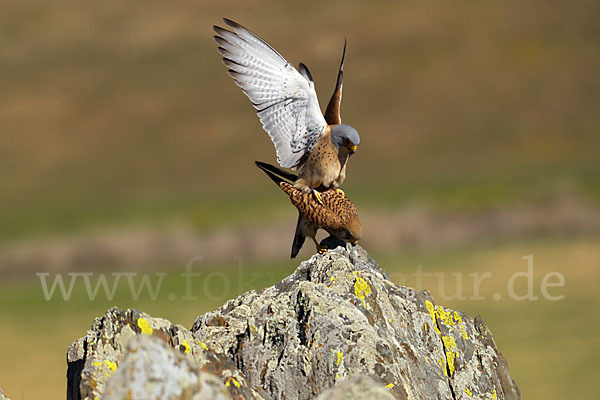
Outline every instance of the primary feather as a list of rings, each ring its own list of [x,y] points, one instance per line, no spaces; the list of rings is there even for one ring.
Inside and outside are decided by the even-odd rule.
[[[275,145],[278,163],[285,168],[293,167],[305,154],[310,152],[328,124],[321,113],[313,82],[299,72],[271,46],[246,28],[228,19],[224,19],[225,23],[234,29],[230,31],[217,26],[213,29],[219,34],[215,38],[224,63],[229,69],[229,74],[248,97],[256,109],[263,127]]]

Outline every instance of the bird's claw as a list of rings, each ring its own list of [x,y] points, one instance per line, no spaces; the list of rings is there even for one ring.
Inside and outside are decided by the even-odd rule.
[[[323,254],[327,252],[328,251],[328,247],[326,246],[319,246],[318,248],[318,252],[319,254]]]
[[[323,205],[323,202],[320,194],[317,190],[313,189],[312,192],[313,195],[316,201],[322,205]]]
[[[336,191],[337,192],[343,196],[341,197],[345,197],[345,192],[341,189],[337,188],[339,189],[335,189]]]

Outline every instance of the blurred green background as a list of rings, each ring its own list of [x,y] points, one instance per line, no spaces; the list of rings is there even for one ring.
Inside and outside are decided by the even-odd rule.
[[[61,398],[65,394],[66,350],[110,306],[135,307],[190,328],[194,317],[219,306],[232,295],[276,283],[314,252],[309,242],[297,260],[288,260],[296,215],[288,200],[253,166],[253,160],[275,161],[274,149],[248,100],[226,74],[212,38],[212,28],[224,15],[254,30],[295,65],[302,61],[311,68],[322,107],[333,89],[344,38],[348,38],[342,118],[361,132],[361,146],[350,162],[344,189],[360,210],[365,236],[361,243],[399,283],[430,290],[439,303],[485,317],[525,399],[593,397],[600,353],[596,332],[600,324],[594,316],[600,273],[600,44],[599,3],[594,1],[414,2],[303,1],[163,2],[4,0],[0,6],[0,387],[12,398]],[[90,302],[80,281],[68,302],[57,296],[46,302],[36,272],[65,273],[75,271],[168,272],[157,300],[145,294],[134,301],[126,285],[119,286],[112,301],[101,295]],[[534,254],[535,301],[509,300],[506,286],[512,274],[527,270],[525,255]],[[187,287],[179,274],[193,255],[205,258],[194,266],[196,272],[225,274],[207,286],[197,277],[196,301],[181,301]],[[548,272],[561,272],[566,285],[549,290],[565,298],[554,302],[541,297],[540,283]],[[469,272],[492,273],[479,290],[484,300],[461,300],[447,295],[461,290],[468,298],[474,295]],[[418,282],[414,274],[417,268],[446,277],[442,285],[435,275]],[[517,292],[527,291],[521,279]]]

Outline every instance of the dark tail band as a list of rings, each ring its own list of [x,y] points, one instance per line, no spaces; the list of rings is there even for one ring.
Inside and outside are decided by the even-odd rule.
[[[277,167],[270,164],[259,161],[255,161],[255,164],[270,178],[278,185],[283,181],[290,181],[287,183],[293,183],[298,179],[297,175],[283,170]]]

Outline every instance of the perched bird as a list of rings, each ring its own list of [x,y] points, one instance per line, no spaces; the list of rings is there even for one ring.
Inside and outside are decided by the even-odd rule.
[[[288,195],[292,204],[298,209],[299,215],[292,247],[291,258],[295,257],[303,246],[306,237],[311,238],[319,251],[324,251],[327,247],[317,243],[316,234],[320,227],[328,232],[331,236],[339,241],[355,243],[361,238],[362,230],[358,213],[353,203],[341,192],[330,189],[321,193],[322,203],[317,202],[313,196],[297,188],[285,180],[295,181],[297,176],[266,163],[256,161],[256,165],[264,172]],[[327,237],[322,243],[328,239]]]
[[[256,109],[263,127],[275,145],[278,163],[281,167],[299,170],[299,175],[294,186],[308,193],[313,192],[317,200],[321,201],[318,190],[337,189],[345,179],[347,161],[350,155],[354,154],[360,142],[360,137],[356,129],[348,125],[341,124],[340,108],[343,82],[343,66],[346,47],[345,43],[335,88],[324,116],[321,112],[311,73],[305,65],[300,62],[298,71],[271,46],[253,33],[239,24],[228,19],[222,19],[233,31],[216,26],[213,27],[217,34],[214,38],[222,55],[229,74],[248,97]]]

